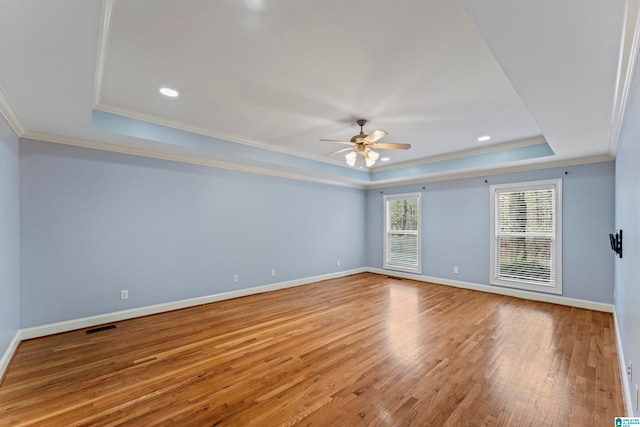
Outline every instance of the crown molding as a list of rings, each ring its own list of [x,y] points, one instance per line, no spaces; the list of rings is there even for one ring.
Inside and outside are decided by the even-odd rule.
[[[309,154],[277,146],[271,145],[236,135],[222,133],[180,123],[106,104],[102,100],[102,84],[108,48],[112,13],[115,0],[102,0],[102,10],[99,41],[94,88],[94,109],[156,124],[228,141],[299,157],[345,167],[349,167],[345,163],[332,158]]]
[[[392,165],[376,167],[371,169],[371,172],[379,172],[415,166],[466,157],[493,152],[529,146],[547,142],[543,135],[526,138],[485,146],[458,151],[441,155],[428,157],[394,164]]]
[[[365,185],[347,178],[334,179],[279,169],[245,165],[201,157],[196,154],[192,155],[171,153],[156,150],[103,142],[48,133],[27,130],[23,133],[22,138],[73,146],[151,158],[225,169],[304,181],[337,186],[364,189]]]
[[[615,157],[609,154],[602,155],[539,163],[535,163],[497,168],[493,168],[456,173],[443,173],[438,175],[407,179],[400,179],[396,181],[383,183],[366,185],[366,190],[394,187],[408,185],[426,184],[427,183],[481,177],[511,173],[524,172],[534,170],[546,169],[604,162],[615,160]]]
[[[5,119],[16,135],[16,136],[21,137],[26,132],[26,128],[19,117],[8,96],[1,85],[0,88],[0,113]]]
[[[111,19],[113,7],[113,0],[102,0],[102,5],[100,25],[98,47],[96,68],[94,86],[94,106],[100,103],[102,88],[102,84],[106,59],[106,53],[108,49],[110,28],[111,24]]]
[[[335,159],[322,156],[305,153],[285,148],[281,146],[264,143],[236,135],[223,133],[188,125],[181,123],[117,107],[102,103],[94,105],[94,109],[109,113],[147,122],[192,133],[241,144],[270,151],[335,165],[350,168],[345,163]]]
[[[624,21],[624,27],[621,36],[619,58],[616,79],[616,85],[614,94],[613,107],[609,140],[609,153],[615,157],[619,138],[625,114],[628,99],[631,89],[640,50],[640,0],[627,0]]]
[[[394,180],[376,184],[368,184],[346,179],[331,179],[278,169],[244,165],[201,157],[194,155],[167,153],[162,151],[103,142],[48,133],[27,130],[23,133],[22,138],[73,146],[158,159],[245,172],[343,187],[365,189],[374,189],[452,180],[521,172],[540,169],[545,169],[611,161],[615,158],[609,154],[551,162],[539,163],[456,173],[445,173],[434,176]]]

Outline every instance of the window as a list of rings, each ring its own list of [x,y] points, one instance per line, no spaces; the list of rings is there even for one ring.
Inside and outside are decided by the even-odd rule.
[[[408,194],[384,196],[385,213],[384,268],[387,269],[404,271],[416,273],[421,273],[421,258],[420,219],[421,215],[420,192]]]
[[[510,287],[558,294],[562,294],[561,229],[561,179],[513,184],[491,186],[491,264],[490,283]]]

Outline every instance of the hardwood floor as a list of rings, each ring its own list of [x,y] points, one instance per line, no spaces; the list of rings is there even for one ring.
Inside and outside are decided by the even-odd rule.
[[[281,426],[349,426],[362,425],[407,426],[612,426],[614,416],[624,415],[612,315],[604,313],[362,273],[358,275],[116,323],[117,328],[91,334],[81,330],[21,343],[0,387],[0,425],[77,426],[98,425]]]

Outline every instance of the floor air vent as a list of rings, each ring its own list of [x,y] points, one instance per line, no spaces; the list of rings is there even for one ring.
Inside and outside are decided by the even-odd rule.
[[[90,334],[107,330],[111,329],[115,329],[117,327],[114,325],[107,325],[109,326],[104,326],[86,330],[86,334]]]

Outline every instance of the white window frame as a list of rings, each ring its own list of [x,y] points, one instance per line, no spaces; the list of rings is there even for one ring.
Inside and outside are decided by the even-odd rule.
[[[383,256],[384,260],[383,265],[384,269],[421,274],[422,270],[422,259],[421,228],[422,216],[421,193],[406,193],[404,194],[384,195],[384,252]],[[389,263],[389,234],[413,234],[417,235],[417,265],[415,268]],[[417,205],[418,209],[417,216],[417,230],[390,230],[389,205],[388,201],[403,200],[409,200],[412,199],[417,199]]]
[[[490,215],[491,223],[490,234],[491,238],[490,247],[490,284],[519,289],[530,290],[555,294],[562,294],[562,179],[554,179],[546,180],[494,185],[490,186]],[[498,267],[498,246],[496,233],[499,219],[497,216],[499,199],[497,195],[502,192],[510,192],[527,191],[547,188],[554,188],[554,234],[552,240],[551,258],[555,268],[554,284],[546,284],[514,279],[506,279],[497,277]]]

